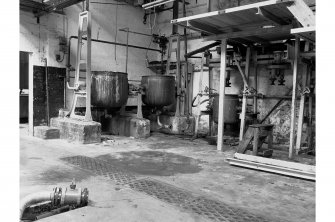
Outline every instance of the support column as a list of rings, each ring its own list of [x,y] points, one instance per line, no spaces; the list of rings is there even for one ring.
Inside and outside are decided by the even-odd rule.
[[[257,94],[258,92],[258,80],[257,63],[257,52],[255,49],[253,55],[254,59],[253,57],[254,69],[254,88],[256,91]],[[257,114],[258,110],[257,112],[258,101],[257,96],[254,96],[253,99],[253,113],[256,117],[255,121],[253,122],[256,123],[257,123]]]
[[[293,85],[292,96],[291,113],[291,117],[290,136],[289,154],[289,158],[292,159],[294,150],[294,144],[295,120],[296,100],[296,94],[297,82],[298,64],[299,60],[300,42],[300,38],[297,36],[296,35],[295,44],[294,64],[293,67]]]
[[[297,137],[296,144],[296,153],[297,155],[301,147],[302,131],[303,125],[303,121],[305,106],[305,95],[303,92],[300,98],[299,114],[298,119]],[[302,72],[302,91],[304,91],[307,84],[307,76],[309,72],[309,66],[307,65],[305,65],[304,72]]]
[[[219,96],[219,100],[218,127],[217,146],[217,150],[222,150],[223,145],[224,127],[224,107],[225,91],[225,87],[226,67],[226,53],[227,43],[227,39],[222,39],[221,42],[221,51],[220,70],[220,83]]]
[[[242,103],[242,111],[240,117],[241,120],[240,125],[240,129],[239,140],[242,142],[245,129],[245,120],[247,105],[247,98],[245,94],[245,89],[246,91],[247,86],[248,85],[244,84],[244,89]],[[247,48],[246,57],[245,74],[245,75],[247,82],[249,82],[249,78],[250,62],[250,47]]]
[[[34,117],[33,104],[34,100],[33,97],[34,90],[34,85],[33,78],[34,80],[33,71],[33,63],[32,65],[33,57],[33,53],[29,53],[29,57],[28,64],[29,69],[28,76],[29,80],[28,84],[29,84],[28,103],[28,134],[31,136],[35,135],[34,134]]]

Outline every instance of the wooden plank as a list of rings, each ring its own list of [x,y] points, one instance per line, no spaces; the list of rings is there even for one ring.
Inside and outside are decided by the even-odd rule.
[[[245,160],[260,163],[277,166],[287,168],[314,173],[316,172],[315,167],[314,165],[310,165],[293,162],[281,160],[274,159],[261,157],[257,156],[247,155],[248,154],[235,153],[234,156],[234,158],[242,160]]]
[[[268,149],[272,149],[273,147],[273,126],[269,131],[268,139],[267,143],[268,141]]]
[[[171,20],[171,22],[172,24],[177,23],[186,22],[184,21],[189,21],[197,19],[209,17],[217,15],[221,14],[220,13],[220,11],[212,11],[214,12],[209,12],[195,15],[181,18]]]
[[[315,42],[315,26],[311,27],[305,27],[301,28],[291,29],[291,34],[295,34],[309,42],[314,44]]]
[[[297,155],[301,147],[302,131],[303,127],[303,123],[305,103],[305,94],[302,94],[300,100],[299,112],[298,119],[297,139],[296,142],[296,153]],[[307,84],[307,77],[309,70],[309,68],[307,64],[304,65],[304,70],[302,73],[302,90],[304,90]]]
[[[221,46],[221,54],[220,73],[220,83],[219,96],[218,125],[218,129],[217,146],[217,150],[222,150],[223,146],[224,126],[224,106],[225,92],[225,88],[226,68],[226,55],[227,43],[227,39],[222,39]]]
[[[289,156],[290,159],[292,159],[294,150],[294,145],[295,119],[296,100],[296,96],[297,92],[296,93],[297,84],[298,64],[299,60],[300,44],[300,38],[298,37],[296,37],[295,42],[295,53],[293,69],[293,84],[292,95],[291,112],[291,116],[290,135]]]
[[[304,27],[291,29],[291,34],[298,34],[307,33],[314,32],[316,31],[316,27],[315,26],[312,26],[308,27]]]
[[[259,144],[260,128],[254,128],[253,131],[254,131],[253,142],[253,148],[252,155],[257,156],[258,148]]]
[[[212,33],[220,33],[220,31],[216,28],[213,26],[194,21],[189,21],[188,24],[193,27],[200,30],[204,30],[205,32]]]
[[[253,9],[260,7],[273,5],[285,3],[284,4],[292,3],[295,0],[269,0],[267,1],[266,1],[250,4],[245,5],[236,7],[230,8],[224,10],[220,10],[211,12],[204,13],[186,17],[175,19],[171,20],[171,23],[179,23],[181,22],[194,20],[218,15],[225,14],[242,11]]]
[[[284,20],[280,17],[278,17],[267,10],[263,7],[259,7],[258,9],[258,13],[256,13],[262,16],[270,21],[271,21],[278,25],[288,25],[289,23]]]
[[[252,128],[248,128],[244,135],[243,139],[239,144],[239,146],[237,150],[238,153],[244,153],[247,149],[253,138],[253,130]]]
[[[275,34],[286,35],[290,35],[290,31],[292,27],[291,25],[288,25],[284,26],[269,28],[260,28],[252,30],[242,31],[232,32],[228,33],[218,34],[206,37],[203,38],[203,41],[211,41],[218,40],[222,38],[227,38],[225,39],[234,38],[239,38],[251,36],[260,36],[268,34]]]
[[[197,105],[195,111],[195,130],[194,137],[196,138],[198,134],[199,126],[201,111],[201,106],[200,108],[201,102],[201,96],[200,98],[198,94],[197,97]],[[202,85],[204,69],[204,53],[202,53],[201,62],[201,73],[199,77],[199,81],[198,84],[199,84],[198,88],[199,92],[202,92]]]
[[[245,129],[245,120],[247,105],[247,99],[245,94],[243,94],[242,105],[242,111],[240,117],[240,128],[239,141],[241,141],[243,140],[243,136]],[[248,82],[249,79],[250,63],[250,47],[247,48],[246,57],[245,74]],[[245,91],[247,86],[245,83],[244,85],[244,89]]]
[[[274,5],[281,4],[286,4],[291,3],[295,0],[267,0],[269,1],[264,1],[256,3],[251,4],[247,4],[242,6],[235,7],[224,10],[226,14],[227,13],[230,13],[238,11],[248,10],[249,9],[262,7]]]
[[[289,168],[283,167],[267,164],[260,163],[251,161],[238,159],[232,158],[227,158],[228,162],[232,165],[245,167],[274,173],[301,178],[315,181],[315,173],[310,172],[306,171],[297,170]],[[258,158],[262,158],[264,157],[260,157]],[[251,156],[254,157],[256,156]],[[268,158],[263,158],[266,159]]]
[[[306,3],[302,0],[294,0],[294,3],[286,8],[288,8],[288,9],[301,24],[305,27],[315,26],[315,16],[313,12]]]

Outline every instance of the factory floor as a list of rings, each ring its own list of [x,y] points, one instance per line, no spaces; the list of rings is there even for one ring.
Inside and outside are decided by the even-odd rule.
[[[135,139],[127,137],[113,136],[103,136],[103,142],[99,144],[82,145],[70,143],[64,140],[45,140],[28,136],[28,129],[26,124],[20,124],[20,199],[33,192],[44,191],[51,191],[55,187],[68,187],[74,177],[78,186],[89,190],[89,202],[88,206],[46,218],[39,221],[120,221],[124,222],[137,221],[155,221],[159,222],[168,221],[212,221],[210,218],[172,203],[167,202],[139,190],[133,189],[127,185],[117,184],[109,178],[98,175],[65,162],[60,158],[79,155],[96,158],[136,175],[140,178],[147,178],[186,192],[189,195],[199,196],[216,201],[230,207],[241,214],[245,212],[265,218],[269,221],[285,221],[300,222],[315,221],[315,182],[268,173],[249,169],[230,166],[226,160],[227,157],[232,157],[235,151],[233,147],[227,146],[223,152],[216,150],[216,146],[210,145],[202,139],[191,140],[184,137],[153,133],[148,139]],[[235,215],[229,219],[220,219],[216,221],[252,221]]]

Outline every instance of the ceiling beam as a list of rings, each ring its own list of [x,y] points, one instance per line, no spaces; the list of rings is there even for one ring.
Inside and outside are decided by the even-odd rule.
[[[252,36],[260,36],[267,34],[290,34],[290,29],[291,31],[292,27],[291,25],[288,25],[284,26],[268,28],[260,28],[252,30],[245,31],[241,31],[226,33],[214,35],[206,37],[204,37],[204,41],[211,41],[223,39],[236,38],[242,38]]]
[[[262,16],[268,20],[273,22],[278,25],[288,25],[289,23],[281,18],[273,14],[264,8],[263,7],[259,7],[258,10],[257,14],[261,15]]]

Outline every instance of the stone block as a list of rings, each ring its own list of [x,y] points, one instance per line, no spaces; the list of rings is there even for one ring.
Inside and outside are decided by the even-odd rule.
[[[65,139],[69,141],[85,144],[96,143],[100,143],[101,141],[101,124],[97,122],[91,121],[86,121],[69,118],[62,118],[59,117],[55,118],[51,118],[50,123],[51,126],[59,129],[60,131],[60,137],[61,139]]]
[[[59,129],[51,127],[45,126],[35,126],[34,129],[34,136],[43,139],[59,139],[60,137],[60,133]]]
[[[187,117],[188,116],[179,116],[179,117],[164,115],[160,115],[159,118],[159,124],[158,122],[157,115],[152,115],[149,117],[151,126],[150,126],[152,131],[178,135],[192,135],[194,134],[195,126],[195,118],[191,116]]]
[[[142,118],[133,117],[127,116],[114,116],[112,117],[107,117],[102,120],[103,131],[109,132],[110,133],[114,135],[126,136],[130,136],[136,138],[146,138],[150,136],[150,121],[146,119]]]

